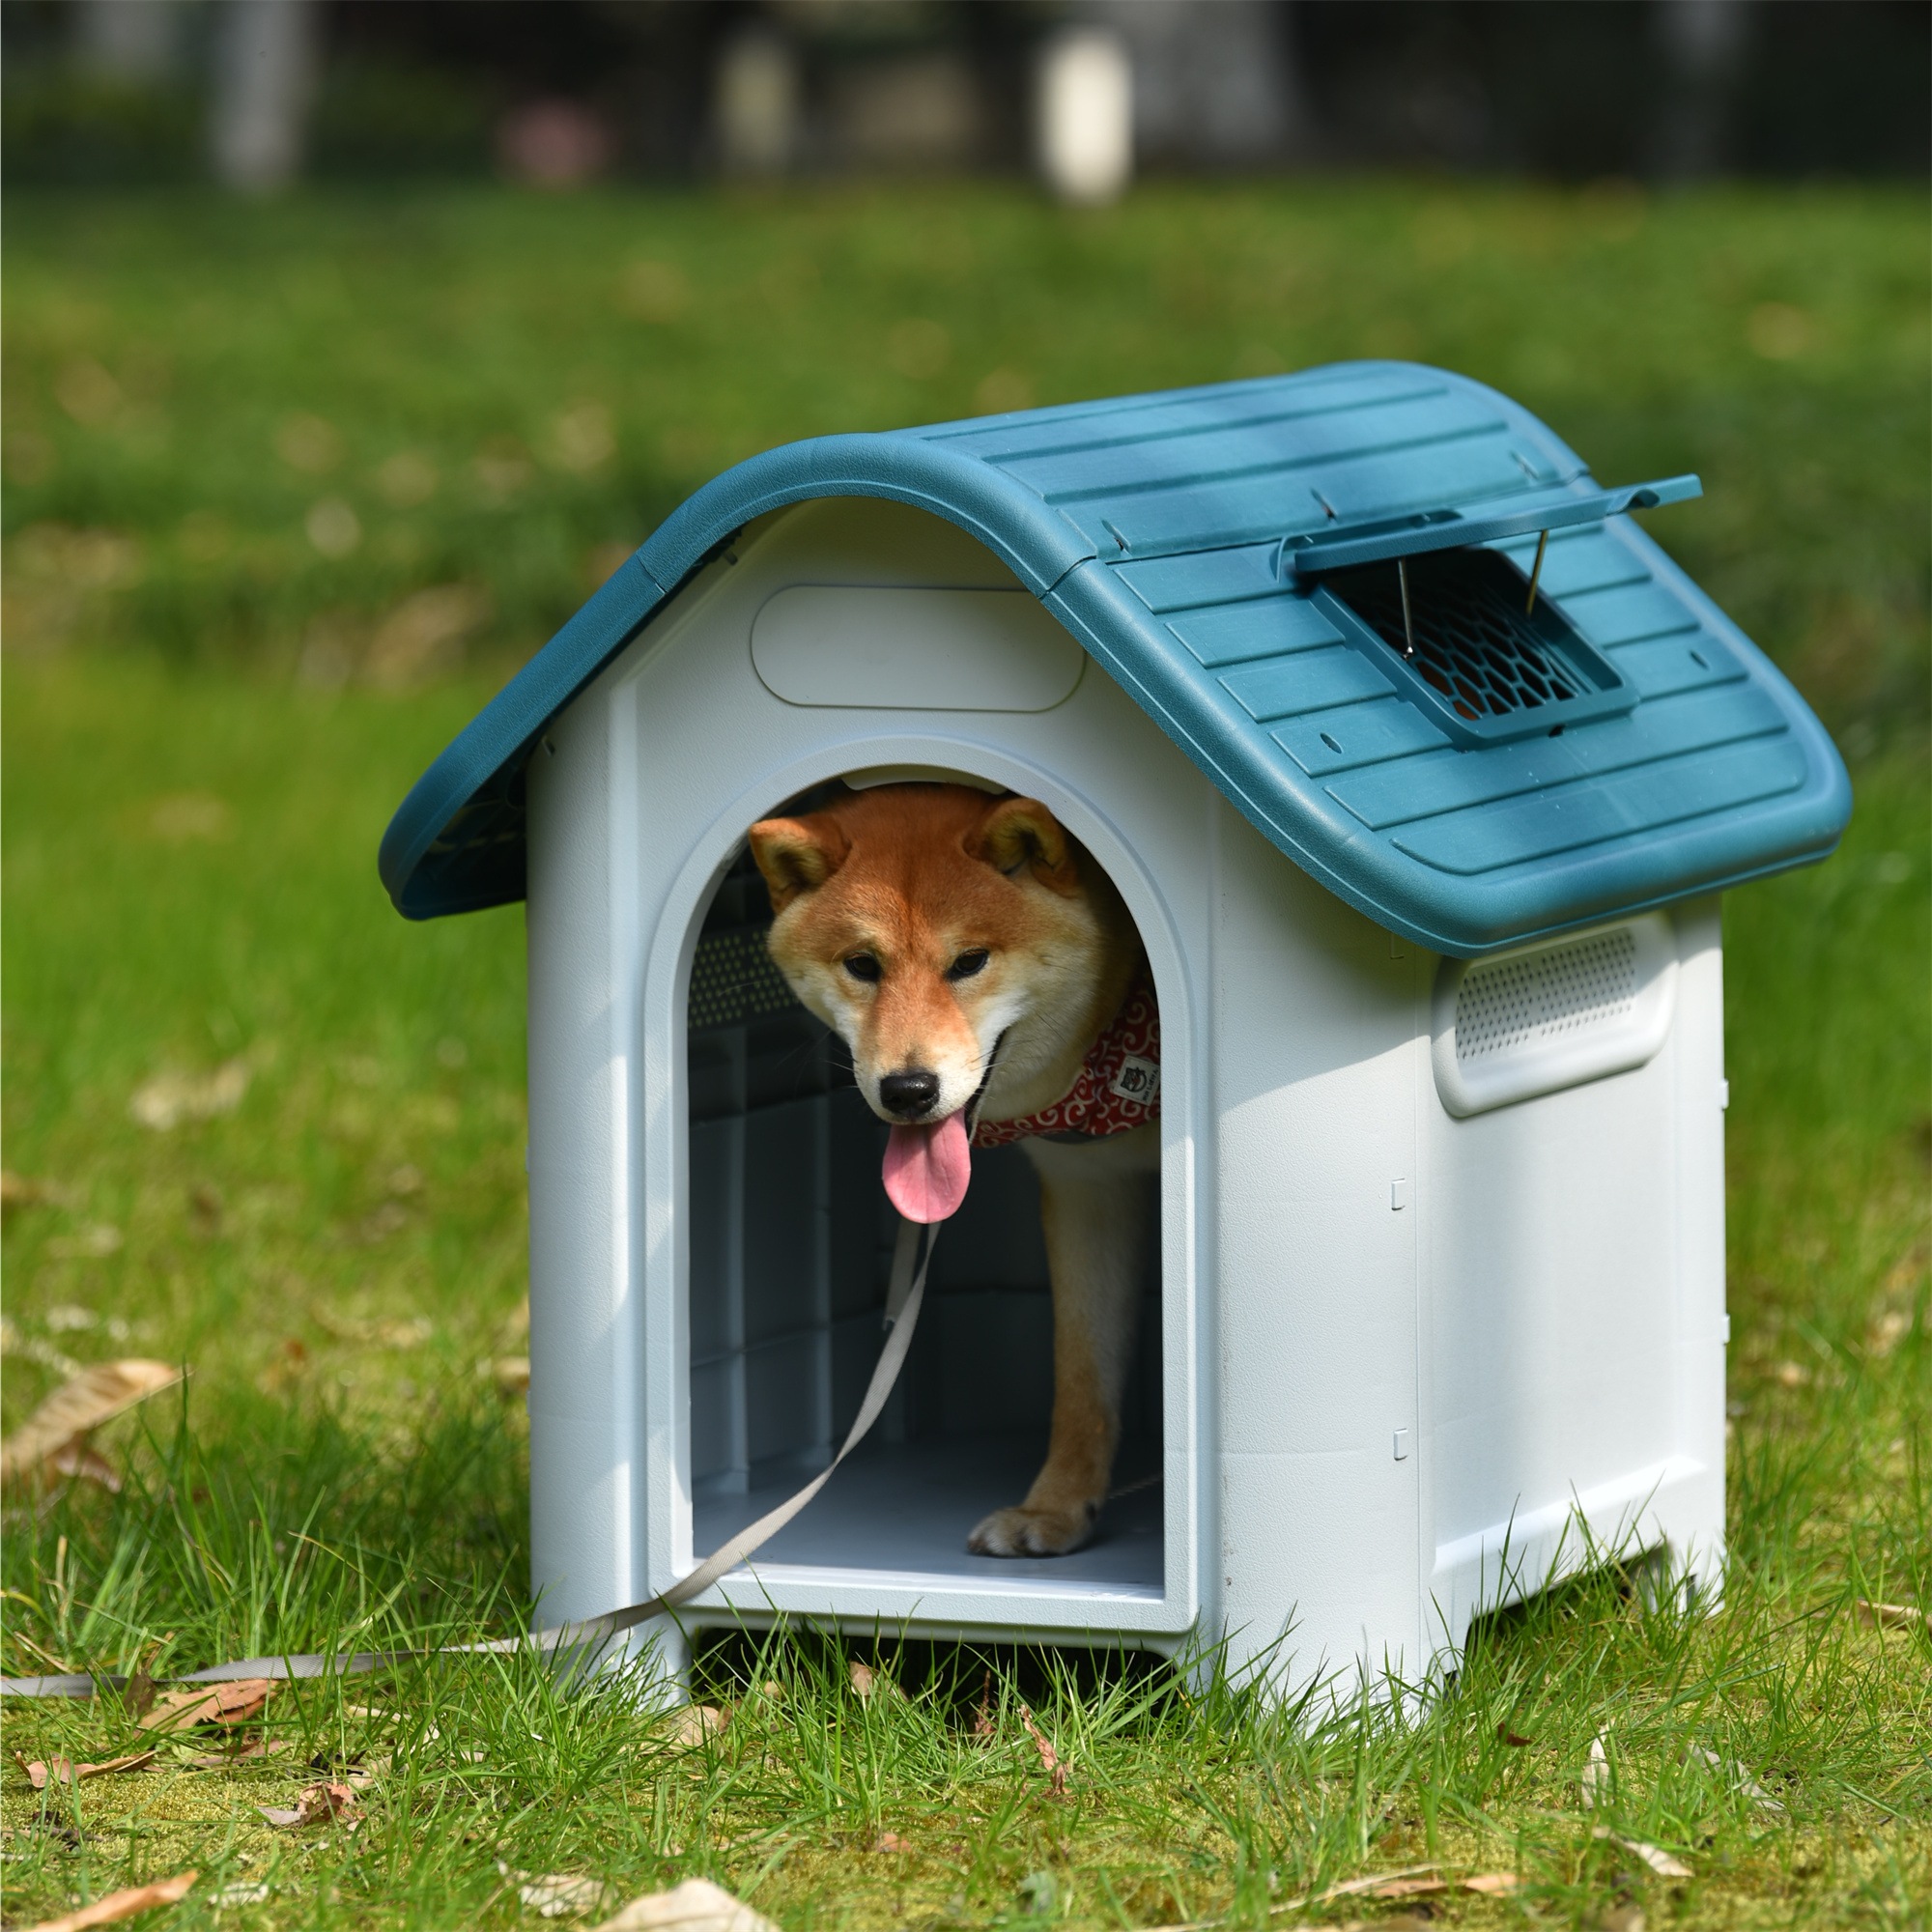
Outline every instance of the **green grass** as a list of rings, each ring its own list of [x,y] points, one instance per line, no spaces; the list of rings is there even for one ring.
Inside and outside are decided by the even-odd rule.
[[[1932,1640],[1855,1623],[1853,1599],[1932,1602],[1928,1194],[1927,285],[1923,197],[1831,191],[1683,197],[1321,183],[1291,188],[1153,191],[1104,216],[1066,216],[1002,190],[758,200],[412,196],[240,209],[197,198],[15,199],[6,238],[5,1098],[7,1166],[51,1191],[9,1213],[1,1394],[11,1428],[74,1358],[151,1353],[190,1363],[190,1382],[101,1434],[128,1487],[6,1498],[4,1662],[182,1667],[260,1650],[434,1641],[515,1628],[528,1578],[522,1406],[498,1400],[488,1365],[522,1350],[522,921],[511,911],[412,928],[387,910],[372,864],[386,812],[509,663],[576,605],[606,544],[631,541],[721,462],[792,437],[1389,352],[1463,366],[1522,396],[1613,479],[1697,468],[1711,496],[1651,524],[1801,683],[1852,756],[1859,812],[1839,857],[1728,902],[1732,1354],[1731,1572],[1721,1611],[1691,1619],[1605,1572],[1493,1623],[1444,1699],[1407,1709],[1289,1712],[1121,1661],[919,1648],[882,1653],[905,1694],[856,1697],[841,1654],[815,1635],[707,1653],[707,1693],[734,1713],[722,1739],[683,1750],[619,1694],[565,1695],[526,1662],[447,1661],[388,1679],[294,1689],[269,1707],[277,1758],[103,1778],[44,1808],[10,1763],[0,1779],[8,1922],[192,1862],[210,1875],[173,1918],[208,1923],[214,1883],[270,1883],[260,1925],[507,1926],[521,1911],[499,1869],[591,1872],[628,1893],[704,1872],[790,1926],[1263,1924],[1270,1909],[1350,1877],[1424,1861],[1527,1876],[1518,1899],[1437,1901],[1451,1923],[1596,1925],[1630,1904],[1673,1926],[1921,1925],[1932,1888]],[[313,1756],[380,1764],[361,1832],[271,1833],[251,1805],[290,1802]],[[106,1703],[5,1707],[7,1749],[100,1760],[128,1738]],[[128,1114],[143,1082],[242,1062],[249,1084],[235,1113],[157,1133]],[[1074,1763],[1068,1799],[1052,1800],[1019,1701]],[[1666,1883],[1593,1824],[1677,1852],[1697,1876]],[[1266,1922],[1386,1918],[1404,1907],[1341,1897]],[[1607,1804],[1586,1814],[1577,1780],[1600,1734],[1613,1774]],[[1783,1808],[1767,1811],[1697,1751],[1745,1767]]]

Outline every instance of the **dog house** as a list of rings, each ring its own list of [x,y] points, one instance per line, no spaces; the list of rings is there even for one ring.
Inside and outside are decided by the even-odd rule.
[[[1831,742],[1790,685],[1627,514],[1697,493],[1694,478],[1611,492],[1522,408],[1452,373],[1384,362],[785,446],[741,464],[686,501],[454,742],[412,788],[383,841],[383,879],[409,918],[528,900],[533,1575],[549,1621],[647,1600],[830,1459],[877,1354],[894,1230],[877,1182],[881,1128],[769,960],[746,828],[827,783],[950,778],[1041,798],[1113,877],[1137,921],[1156,984],[1164,1038],[1158,1218],[1116,1496],[1087,1548],[1020,1561],[969,1554],[969,1527],[1022,1493],[1044,1444],[1052,1336],[1030,1168],[1016,1149],[980,1157],[966,1207],[940,1241],[923,1330],[875,1435],[773,1543],[653,1633],[673,1663],[693,1629],[787,1616],[920,1634],[1179,1647],[1205,1639],[1286,1672],[1418,1670],[1461,1645],[1471,1617],[1608,1547],[1651,1548],[1714,1580],[1722,1553],[1724,1282],[1720,891],[1830,852],[1849,816],[1849,781]]]

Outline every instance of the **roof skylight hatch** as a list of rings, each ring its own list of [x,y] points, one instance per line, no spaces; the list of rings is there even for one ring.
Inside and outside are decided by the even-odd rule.
[[[1540,573],[1550,531],[1700,495],[1697,478],[1683,476],[1609,491],[1545,490],[1361,524],[1341,524],[1283,542],[1282,571],[1310,586],[1311,601],[1458,742],[1469,747],[1538,735],[1634,708],[1636,692],[1540,591]],[[1540,537],[1527,580],[1506,554],[1486,546],[1531,533]]]
[[[1316,596],[1329,618],[1462,743],[1489,743],[1544,732],[1632,707],[1635,693],[1605,659],[1591,647],[1547,598],[1531,591],[1507,556],[1486,549],[1435,552],[1333,573],[1322,579]]]

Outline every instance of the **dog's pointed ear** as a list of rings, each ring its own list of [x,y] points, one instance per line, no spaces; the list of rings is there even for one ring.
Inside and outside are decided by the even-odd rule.
[[[1007,798],[992,805],[965,842],[968,853],[1009,877],[1025,870],[1046,887],[1068,897],[1079,891],[1078,871],[1067,836],[1048,809],[1039,801],[1024,798]]]
[[[835,818],[820,813],[798,818],[774,818],[753,825],[747,834],[752,854],[767,885],[775,915],[781,913],[802,893],[820,886],[835,873],[850,852],[850,840]]]

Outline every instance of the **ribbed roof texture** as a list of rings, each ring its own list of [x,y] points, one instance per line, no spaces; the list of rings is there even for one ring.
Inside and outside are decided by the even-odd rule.
[[[1627,516],[1608,516],[1581,461],[1536,419],[1492,390],[1452,374],[1401,363],[1351,363],[1283,377],[882,434],[821,438],[766,453],[731,469],[688,499],[481,714],[418,781],[384,838],[382,874],[399,909],[420,919],[515,899],[525,891],[521,770],[534,738],[718,545],[760,513],[812,497],[883,497],[946,516],[993,549],[1261,832],[1313,875],[1381,923],[1435,950],[1466,955],[1816,859],[1832,850],[1850,813],[1849,781],[1829,738],[1788,682]],[[1428,688],[1399,631],[1378,633],[1328,593],[1347,580],[1305,575],[1308,555],[1341,540],[1381,557],[1411,553],[1416,599],[1431,595],[1425,550],[1439,558],[1446,524],[1478,537],[1499,526],[1552,525],[1537,582],[1543,623],[1567,632],[1588,698],[1491,719]],[[1539,536],[1527,527],[1490,542],[1529,578]]]

